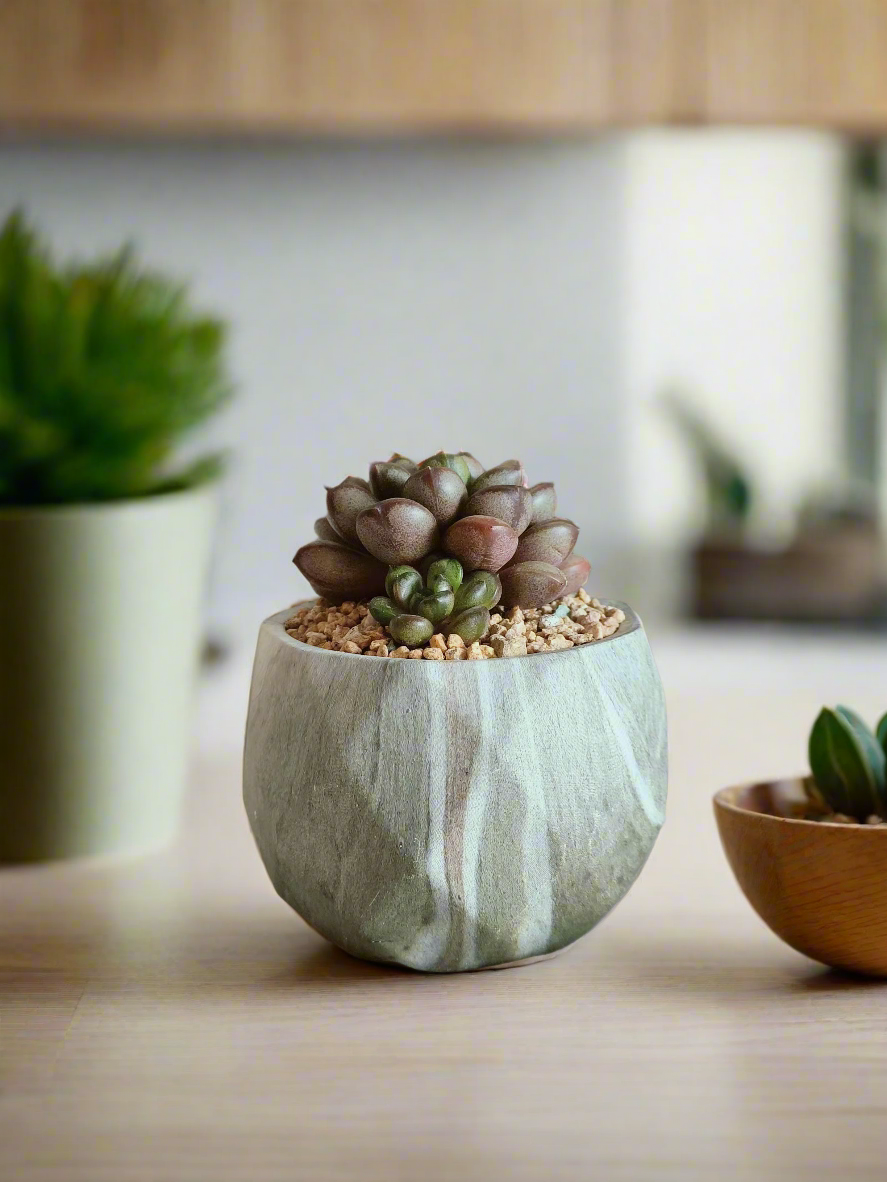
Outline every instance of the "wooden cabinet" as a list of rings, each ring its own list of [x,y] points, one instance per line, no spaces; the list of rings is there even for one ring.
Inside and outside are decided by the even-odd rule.
[[[614,126],[696,122],[811,124],[870,134],[887,129],[887,0],[0,0],[0,125],[31,130],[341,134],[346,135],[422,132],[574,133]]]

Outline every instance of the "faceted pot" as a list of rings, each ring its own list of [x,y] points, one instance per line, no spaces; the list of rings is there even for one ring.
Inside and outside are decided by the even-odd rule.
[[[643,867],[664,819],[667,779],[666,717],[662,689],[642,624],[629,607],[621,605],[627,618],[613,637],[572,649],[523,657],[454,662],[370,657],[314,648],[288,636],[283,626],[293,609],[272,616],[261,625],[252,681],[244,760],[244,801],[257,846],[276,891],[318,932],[353,956],[427,971],[450,972],[502,966],[550,955],[590,931],[623,897]]]

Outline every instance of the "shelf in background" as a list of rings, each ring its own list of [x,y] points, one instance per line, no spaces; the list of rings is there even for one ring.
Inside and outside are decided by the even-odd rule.
[[[576,133],[610,127],[670,123],[803,124],[874,134],[887,130],[887,3],[883,0],[0,0],[0,125],[17,130],[87,132],[317,134],[362,135],[431,132]]]

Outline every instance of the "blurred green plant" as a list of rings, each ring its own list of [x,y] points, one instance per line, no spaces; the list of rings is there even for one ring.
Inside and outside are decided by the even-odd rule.
[[[143,496],[188,487],[211,478],[221,467],[220,456],[207,456],[181,471],[169,468],[182,435],[215,412],[232,392],[224,357],[226,330],[222,321],[193,312],[184,287],[140,268],[128,247],[107,260],[59,267],[20,212],[13,212],[0,230],[0,504],[29,505],[100,501]]]
[[[810,733],[808,750],[812,779],[805,784],[811,803],[817,811],[843,814],[863,822],[872,814],[887,818],[887,715],[881,718],[874,733],[860,716],[846,706],[838,706],[834,709],[823,708],[817,718]]]
[[[721,441],[701,415],[679,392],[671,390],[662,396],[661,405],[679,429],[695,453],[702,469],[706,484],[709,531],[727,528],[735,529],[744,526],[752,507],[752,485],[747,473],[740,462]]]

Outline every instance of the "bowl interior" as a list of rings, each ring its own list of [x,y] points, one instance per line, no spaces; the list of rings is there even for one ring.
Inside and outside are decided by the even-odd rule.
[[[796,806],[806,801],[802,778],[796,777],[781,780],[743,785],[723,789],[716,794],[715,799],[718,804],[738,809],[742,811],[789,819],[797,818]]]

